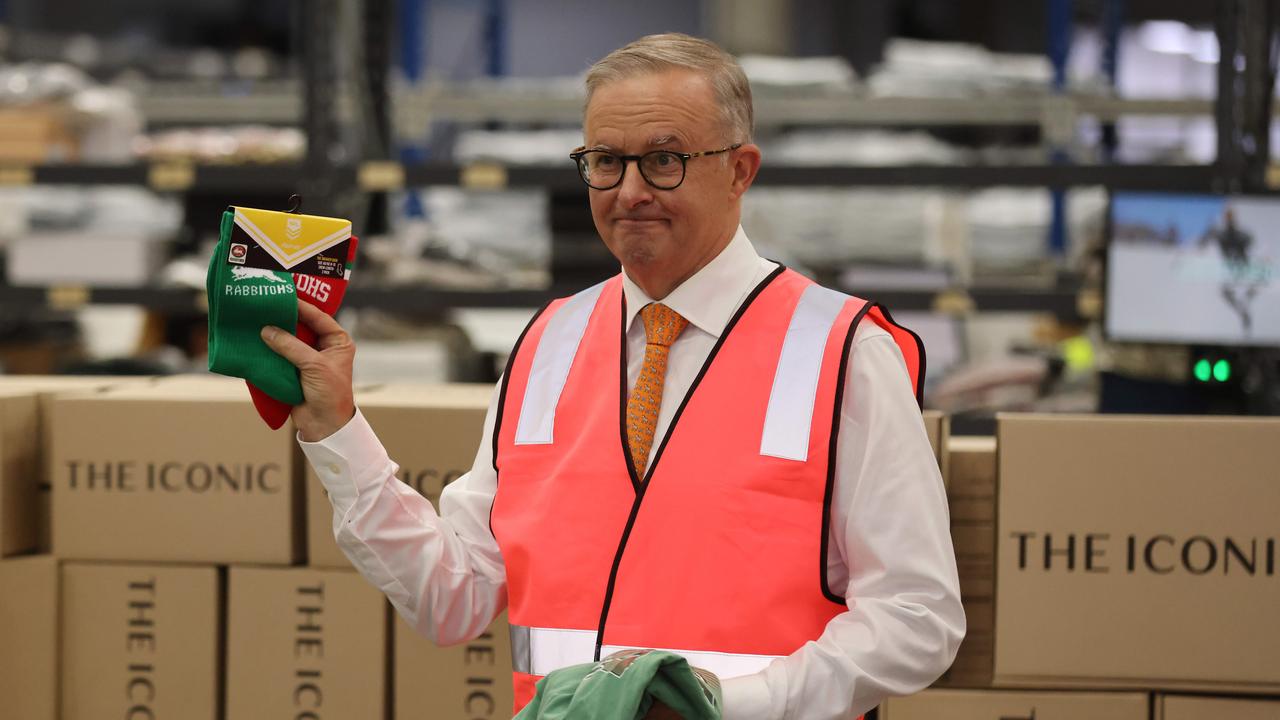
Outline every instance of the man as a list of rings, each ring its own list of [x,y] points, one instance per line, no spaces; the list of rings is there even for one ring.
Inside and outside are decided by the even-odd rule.
[[[721,678],[725,718],[850,718],[892,695],[912,693],[928,685],[950,665],[965,630],[943,488],[916,403],[922,358],[915,337],[896,327],[878,307],[823,288],[758,256],[739,225],[741,198],[756,176],[762,153],[751,141],[752,108],[748,82],[734,59],[709,42],[673,34],[645,37],[601,59],[588,73],[583,148],[572,155],[589,190],[595,227],[624,270],[620,276],[541,310],[518,342],[490,408],[473,470],[444,489],[439,511],[394,477],[397,469],[354,406],[351,393],[352,341],[332,319],[304,304],[300,317],[321,335],[318,352],[271,328],[263,332],[268,345],[300,367],[307,402],[293,411],[303,448],[331,495],[338,542],[357,567],[420,632],[443,644],[477,636],[506,605],[512,626],[517,708],[529,702],[538,676],[631,647],[675,650]]]
[[[1236,224],[1235,211],[1229,205],[1224,212],[1222,228],[1212,227],[1199,239],[1197,247],[1202,248],[1211,243],[1216,243],[1223,258],[1226,272],[1220,290],[1225,301],[1237,314],[1241,321],[1244,337],[1250,337],[1252,325],[1251,305],[1255,296],[1268,284],[1265,275],[1261,277],[1252,267],[1250,255],[1255,241],[1253,235]]]

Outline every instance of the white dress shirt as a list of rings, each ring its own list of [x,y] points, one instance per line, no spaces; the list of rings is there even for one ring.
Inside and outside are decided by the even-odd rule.
[[[951,665],[965,630],[945,492],[898,346],[887,332],[867,320],[854,332],[837,446],[828,561],[830,590],[847,598],[848,609],[831,620],[820,637],[758,673],[723,681],[724,720],[838,719],[855,717],[877,705],[887,696],[909,694],[926,687]],[[359,411],[345,427],[318,443],[299,443],[327,489],[334,508],[334,530],[338,544],[364,576],[387,594],[396,610],[422,634],[445,645],[477,637],[506,606],[505,569],[488,523],[496,486],[491,443],[497,396],[495,391],[472,470],[443,489],[438,515],[430,502],[395,477],[397,468]],[[760,258],[741,229],[716,258],[661,301],[690,321],[671,348],[656,432],[660,439],[714,344],[748,293],[777,266]],[[633,388],[643,363],[646,331],[635,315],[652,300],[624,274],[627,315],[628,385]]]

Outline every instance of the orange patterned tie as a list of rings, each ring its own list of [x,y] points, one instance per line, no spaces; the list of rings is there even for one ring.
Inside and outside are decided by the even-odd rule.
[[[627,434],[633,464],[638,478],[643,478],[656,429],[657,418],[661,402],[669,349],[671,345],[688,324],[687,320],[666,305],[651,303],[642,309],[640,313],[646,329],[646,347],[642,369],[634,387],[629,396],[627,406]]]

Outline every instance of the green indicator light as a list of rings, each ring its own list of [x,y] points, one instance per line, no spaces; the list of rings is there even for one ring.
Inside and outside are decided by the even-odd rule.
[[[1226,360],[1218,360],[1213,367],[1213,377],[1219,382],[1225,383],[1230,379],[1232,372],[1230,363]]]
[[[1194,370],[1194,374],[1197,380],[1201,382],[1208,382],[1211,378],[1211,362],[1207,359],[1200,359],[1195,365]]]

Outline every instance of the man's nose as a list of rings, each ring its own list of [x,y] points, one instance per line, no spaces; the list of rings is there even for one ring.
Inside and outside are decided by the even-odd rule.
[[[639,164],[633,162],[627,169],[618,188],[618,201],[625,209],[632,209],[646,204],[653,201],[653,189],[644,179],[639,169]]]

